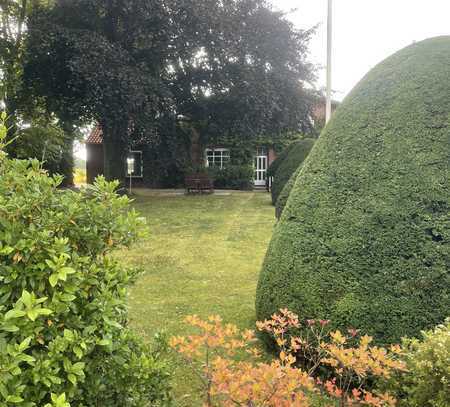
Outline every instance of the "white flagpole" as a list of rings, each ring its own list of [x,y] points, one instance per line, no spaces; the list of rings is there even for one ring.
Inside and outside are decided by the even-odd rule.
[[[326,124],[330,120],[331,114],[331,79],[332,57],[332,0],[328,0],[328,5],[327,28],[327,74],[326,105]]]

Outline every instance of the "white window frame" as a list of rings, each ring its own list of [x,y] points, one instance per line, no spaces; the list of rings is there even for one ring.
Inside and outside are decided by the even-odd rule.
[[[211,167],[213,167],[221,169],[225,168],[226,164],[230,161],[231,157],[230,153],[230,149],[226,148],[209,148],[205,149],[205,165],[208,169],[210,166],[208,154],[212,152],[212,158],[213,164]],[[217,154],[215,153],[221,153],[219,154],[215,155]]]
[[[143,154],[141,150],[130,150],[129,152],[128,150],[127,156],[126,158],[128,159],[129,154],[139,154],[140,156],[141,167],[140,170],[140,175],[129,175],[127,169],[127,163],[126,166],[125,170],[126,172],[126,177],[129,178],[143,178]]]

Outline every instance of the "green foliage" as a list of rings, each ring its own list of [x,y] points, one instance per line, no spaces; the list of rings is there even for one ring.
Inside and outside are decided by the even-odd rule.
[[[227,189],[250,190],[253,188],[253,167],[250,165],[228,165],[224,168],[209,168],[207,172],[214,180],[214,187],[218,189]]]
[[[121,0],[112,2],[104,0],[58,0],[51,9],[35,10],[30,17],[25,77],[27,86],[45,100],[51,110],[70,119],[96,120],[103,129],[106,159],[105,174],[108,179],[125,177],[117,163],[123,160],[128,146],[138,143],[159,143],[159,139],[171,134],[175,123],[190,130],[190,136],[205,145],[217,136],[231,136],[244,139],[269,134],[275,137],[289,131],[305,131],[311,128],[310,114],[313,101],[311,92],[303,85],[314,78],[314,67],[306,62],[307,46],[313,30],[297,30],[283,14],[272,10],[265,0],[241,0],[229,2],[194,0]]]
[[[450,144],[450,37],[441,37],[414,44],[395,54],[373,69],[357,86],[339,107],[317,142],[297,179],[271,241],[258,284],[256,307],[258,320],[267,318],[277,310],[286,307],[310,318],[330,319],[339,327],[354,326],[375,337],[378,343],[398,342],[402,336],[413,336],[442,322],[448,314],[450,303],[448,288],[450,284],[450,196],[447,189],[450,184],[449,150]]]
[[[286,205],[289,196],[302,167],[302,165],[300,165],[297,169],[291,176],[279,195],[275,205],[275,214],[277,219],[279,220]]]
[[[57,190],[62,178],[58,176],[49,177],[37,160],[10,160],[1,149],[7,129],[0,127],[0,405],[67,407],[71,404],[81,406],[145,406],[155,396],[160,399],[166,396],[167,382],[163,367],[127,329],[126,288],[136,273],[123,268],[108,255],[116,247],[127,247],[143,234],[143,222],[134,210],[130,210],[128,197],[120,197],[114,192],[117,184],[98,179],[94,186],[79,193]]]
[[[304,138],[306,139],[299,140],[291,144],[285,158],[281,160],[274,173],[271,191],[272,199],[272,203],[276,204],[277,200],[285,185],[288,182],[292,175],[303,162],[306,158],[311,150],[315,142],[315,139]]]
[[[273,177],[281,164],[286,158],[291,150],[294,146],[295,145],[295,141],[290,143],[278,154],[276,159],[272,162],[267,171],[267,176],[271,176]]]
[[[59,174],[66,176],[73,171],[73,160],[72,156],[73,142],[73,136],[67,134],[58,126],[49,124],[43,125],[34,122],[33,125],[27,128],[18,131],[17,136],[14,141],[7,150],[9,155],[15,158],[23,159],[34,158],[42,161],[43,168],[48,171],[50,175]]]
[[[421,340],[415,339],[410,339],[404,340],[403,344],[404,352],[402,358],[406,363],[407,372],[394,376],[390,382],[388,390],[392,393],[397,393],[399,407],[446,407],[450,405],[450,319],[447,319],[445,323],[428,332],[423,332],[423,337]]]

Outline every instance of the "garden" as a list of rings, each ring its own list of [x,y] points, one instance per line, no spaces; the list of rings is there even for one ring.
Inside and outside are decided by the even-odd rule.
[[[5,2],[0,4],[1,73],[0,156],[0,407],[449,407],[450,403],[450,36],[435,37],[406,46],[372,68],[339,105],[324,128],[312,116],[323,95],[311,87],[316,71],[307,60],[308,43],[315,30],[300,30],[263,0],[239,0],[227,2],[136,0]],[[101,174],[91,184],[89,174],[92,164],[73,163],[73,147],[88,124],[101,136]],[[191,172],[216,179],[216,190],[192,192],[178,188]],[[262,165],[277,153],[266,173]],[[135,169],[140,173],[130,186]]]

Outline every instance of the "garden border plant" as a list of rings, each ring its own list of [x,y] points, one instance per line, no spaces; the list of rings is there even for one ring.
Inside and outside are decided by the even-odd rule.
[[[9,159],[2,150],[7,128],[2,124],[0,130],[0,404],[22,407],[43,406],[60,407],[77,406],[139,406],[160,405],[169,400],[168,373],[164,362],[154,355],[127,327],[126,291],[136,272],[123,267],[109,255],[115,248],[128,246],[144,233],[144,223],[137,213],[129,207],[129,198],[115,194],[117,183],[108,183],[100,177],[93,186],[79,192],[58,189],[62,176],[48,176],[38,161]]]

